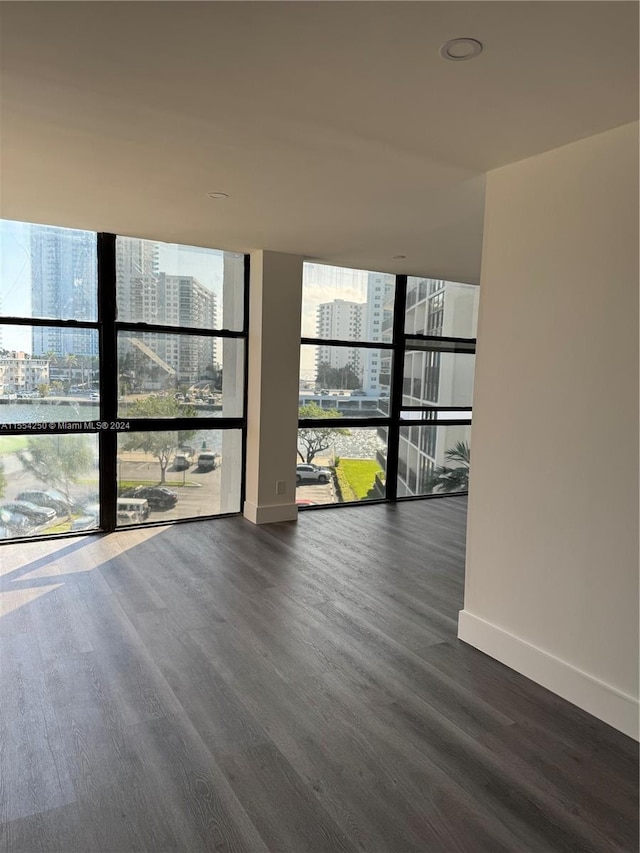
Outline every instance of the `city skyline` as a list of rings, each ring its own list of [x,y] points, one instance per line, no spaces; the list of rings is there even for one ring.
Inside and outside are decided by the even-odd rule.
[[[32,248],[32,232],[47,230],[64,235],[77,234],[90,235],[95,241],[95,232],[82,231],[8,220],[0,220],[0,314],[7,316],[26,317],[34,315],[32,288],[34,273],[34,264]],[[154,246],[157,258],[157,271],[171,276],[192,277],[216,296],[218,306],[222,306],[222,297],[225,253],[221,250],[202,248],[127,238],[118,239]],[[0,335],[0,348],[32,354],[34,350],[31,328],[23,326],[3,326]],[[92,319],[96,318],[86,315],[81,319]],[[243,258],[236,253],[231,253],[233,257]]]

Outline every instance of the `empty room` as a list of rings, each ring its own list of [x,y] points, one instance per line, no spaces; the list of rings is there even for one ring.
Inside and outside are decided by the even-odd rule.
[[[0,853],[500,853],[635,853],[638,849],[639,630],[638,515],[638,214],[639,8],[636,2],[359,2],[213,2],[2,2],[0,31]]]

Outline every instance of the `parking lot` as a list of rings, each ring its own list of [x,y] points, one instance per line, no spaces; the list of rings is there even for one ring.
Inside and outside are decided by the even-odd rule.
[[[337,503],[338,499],[335,487],[334,477],[332,475],[328,483],[320,483],[312,481],[304,481],[296,486],[296,502],[307,502],[319,505],[326,504]],[[315,458],[313,464],[321,467],[328,466],[331,471],[330,464],[330,460],[323,458]],[[299,503],[300,506],[305,504]]]

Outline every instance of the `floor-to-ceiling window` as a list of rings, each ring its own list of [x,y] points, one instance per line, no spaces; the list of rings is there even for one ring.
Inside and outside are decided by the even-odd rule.
[[[305,262],[303,269],[302,304],[302,338],[300,368],[297,486],[296,497],[299,505],[344,503],[386,498],[388,443],[385,428],[389,422],[389,387],[388,364],[392,352],[395,276]]]
[[[304,265],[297,482],[297,502],[302,506],[461,493],[467,491],[470,459],[470,435],[478,290],[476,286],[427,278],[399,276],[308,263]]]
[[[467,492],[470,459],[472,402],[479,289],[475,286],[427,278],[409,277],[407,281],[402,339],[398,341],[398,358],[402,358],[401,388],[396,398],[399,431],[398,440],[397,497],[449,494]]]
[[[62,228],[7,221],[0,223],[2,248],[0,276],[0,540],[211,516],[241,511],[245,428],[247,258],[234,253]]]

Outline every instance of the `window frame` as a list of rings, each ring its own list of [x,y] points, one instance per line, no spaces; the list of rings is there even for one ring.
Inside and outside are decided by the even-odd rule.
[[[0,326],[23,326],[96,330],[98,335],[99,383],[100,394],[98,419],[69,424],[60,421],[39,425],[37,431],[26,429],[20,424],[3,424],[2,435],[46,435],[85,434],[98,436],[98,482],[100,510],[98,527],[83,531],[67,531],[60,533],[19,536],[0,540],[0,545],[100,534],[140,527],[144,528],[235,515],[242,511],[246,487],[245,468],[247,433],[247,395],[249,355],[249,293],[250,257],[244,253],[243,298],[243,324],[241,330],[209,329],[170,326],[143,322],[117,321],[117,294],[116,233],[94,232],[96,236],[97,276],[97,319],[92,321],[66,320],[36,317],[19,317],[0,314]],[[242,403],[242,417],[199,417],[197,421],[199,429],[223,430],[232,429],[241,431],[241,459],[240,506],[238,512],[167,519],[123,526],[117,524],[117,436],[128,431],[109,428],[110,424],[127,422],[126,416],[118,416],[118,334],[122,331],[133,331],[244,340]],[[129,432],[190,430],[195,421],[190,418],[135,418]],[[116,370],[108,369],[108,365],[116,365]]]
[[[303,512],[340,507],[448,497],[447,493],[404,495],[398,495],[401,462],[400,453],[401,427],[422,426],[472,426],[472,406],[403,405],[403,388],[405,356],[409,352],[423,351],[429,353],[453,352],[476,356],[476,338],[445,336],[435,333],[425,334],[406,331],[407,310],[419,301],[421,291],[426,301],[439,300],[437,312],[440,324],[444,316],[446,280],[437,279],[421,282],[422,286],[415,299],[408,290],[409,275],[396,275],[391,342],[356,341],[340,339],[301,337],[301,346],[368,348],[390,353],[391,378],[388,397],[389,407],[387,416],[369,417],[342,417],[339,422],[342,428],[375,428],[386,431],[387,451],[385,477],[385,496],[378,499],[299,507]],[[298,419],[298,429],[327,427],[326,419]],[[454,413],[454,417],[438,417],[443,412]],[[403,413],[411,413],[414,417],[403,417]],[[455,496],[468,494],[466,492],[456,492]]]

